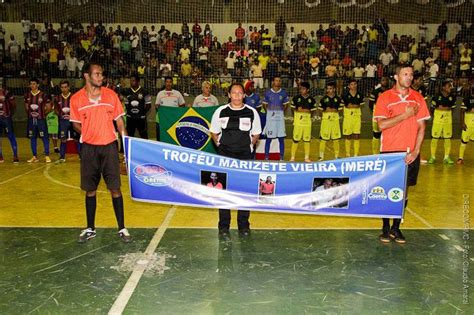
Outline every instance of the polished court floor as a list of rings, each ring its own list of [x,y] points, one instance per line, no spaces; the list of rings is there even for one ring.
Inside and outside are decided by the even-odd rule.
[[[83,246],[76,243],[79,230],[85,223],[83,194],[79,188],[79,163],[77,157],[71,155],[65,164],[11,164],[8,143],[2,141],[6,162],[0,165],[0,219],[1,261],[0,270],[0,314],[102,314],[122,309],[125,314],[347,314],[474,314],[474,236],[469,228],[473,221],[468,211],[474,189],[474,145],[467,145],[465,166],[447,166],[440,163],[422,166],[418,185],[410,191],[410,199],[402,227],[408,240],[406,245],[380,244],[377,239],[381,220],[369,219],[262,213],[255,212],[250,216],[253,232],[250,238],[242,240],[234,230],[228,243],[217,239],[217,212],[213,210],[173,207],[132,202],[128,197],[128,188],[124,180],[126,222],[134,238],[131,244],[122,244],[116,234],[114,217],[110,198],[103,185],[99,188],[97,217],[98,237]],[[23,162],[29,157],[26,139],[20,139],[20,152]],[[363,139],[362,153],[370,153],[370,142]],[[424,145],[423,156],[428,157],[429,145],[429,140]],[[453,140],[453,157],[457,157],[458,143]],[[317,154],[318,146],[316,140],[312,146],[313,157]]]

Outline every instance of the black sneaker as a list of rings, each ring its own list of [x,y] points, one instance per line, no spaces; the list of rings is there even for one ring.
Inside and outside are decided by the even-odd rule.
[[[59,153],[60,151],[58,147],[55,147],[54,150],[55,153]]]
[[[132,239],[130,234],[126,228],[122,228],[118,233],[119,237],[121,238],[123,242],[127,243],[131,241]]]
[[[230,240],[230,234],[229,229],[223,228],[224,229],[219,229],[219,231],[218,235],[220,239],[226,241]]]
[[[89,228],[82,230],[79,236],[78,242],[80,243],[84,243],[93,238],[96,237],[96,231],[90,228]]]
[[[383,243],[389,243],[391,240],[389,229],[384,227],[382,230],[382,234],[379,235],[379,241]]]
[[[402,233],[399,228],[392,228],[390,231],[390,236],[396,243],[401,244],[405,244],[406,242],[406,241]]]
[[[243,237],[247,237],[250,236],[251,232],[249,228],[241,228],[243,229],[239,229],[239,236]]]

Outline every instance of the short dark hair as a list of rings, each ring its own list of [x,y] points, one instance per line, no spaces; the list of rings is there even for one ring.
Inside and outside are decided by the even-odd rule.
[[[453,83],[452,80],[447,79],[443,81],[442,80],[442,85],[440,86],[444,87],[448,84],[452,84]]]
[[[171,80],[172,81],[173,80],[171,76],[166,76],[164,79],[165,83],[167,80]]]
[[[38,85],[40,83],[39,79],[35,77],[31,77],[33,78],[30,78],[29,82],[31,83],[32,82],[36,82]]]
[[[68,84],[66,85],[70,86],[70,82],[67,80],[61,80],[59,86],[60,86],[64,84]]]
[[[234,86],[239,86],[243,89],[241,90],[245,92],[244,86],[240,83],[238,82],[234,82],[229,86],[228,93],[230,93],[230,92]]]
[[[136,73],[132,73],[130,77],[131,78],[132,78],[138,81],[139,82],[140,82],[140,78],[139,74],[135,72]]]
[[[329,87],[334,87],[335,88],[336,87],[336,83],[334,82],[329,82],[326,84],[326,88]]]
[[[348,85],[354,82],[358,83],[356,82],[358,82],[355,78],[351,78],[350,80],[349,78]]]
[[[399,64],[396,66],[395,73],[397,75],[398,75],[402,69],[406,68],[410,68],[413,69],[413,66],[409,64]]]
[[[103,70],[103,66],[99,63],[95,62],[89,62],[84,65],[83,71],[83,75],[87,73],[87,74],[91,74],[91,71],[93,67],[101,67]],[[105,76],[106,76],[104,72],[103,74]]]

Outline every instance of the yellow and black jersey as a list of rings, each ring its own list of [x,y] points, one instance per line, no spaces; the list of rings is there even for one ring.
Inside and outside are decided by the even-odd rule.
[[[456,106],[456,97],[453,95],[449,95],[446,97],[441,94],[438,95],[433,97],[431,101],[431,108],[436,109],[440,107],[440,106],[447,107],[454,109]]]
[[[460,108],[465,110],[467,112],[471,112],[473,110],[474,106],[474,98],[473,96],[469,96],[464,98]]]
[[[417,89],[413,88],[415,87],[410,87],[414,90],[418,92],[422,95],[425,100],[427,99],[428,95],[426,87],[423,85],[421,86]]]
[[[346,90],[343,94],[342,99],[344,103],[345,106],[348,106],[350,104],[362,106],[364,103],[364,99],[361,93],[357,92],[356,93],[355,95],[352,95],[349,90]]]
[[[327,95],[325,95],[320,101],[320,103],[318,109],[325,111],[326,111],[326,109],[330,108],[338,110],[342,110],[344,107],[344,103],[342,99],[338,96],[331,97]]]
[[[369,99],[369,108],[373,113],[374,107],[378,98],[381,93],[385,92],[389,88],[385,89],[381,86],[376,87],[369,96],[368,101]]]
[[[312,111],[316,110],[317,106],[316,102],[313,97],[309,96],[305,97],[299,94],[292,98],[292,100],[291,107],[296,110],[300,108],[305,109]]]

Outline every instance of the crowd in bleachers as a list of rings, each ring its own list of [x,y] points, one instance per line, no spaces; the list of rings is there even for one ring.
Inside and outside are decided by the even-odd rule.
[[[310,81],[316,91],[324,80],[335,80],[341,88],[346,80],[352,78],[361,79],[361,89],[367,93],[382,76],[392,74],[396,65],[400,63],[409,63],[419,72],[434,80],[439,77],[472,78],[472,44],[474,40],[474,27],[459,22],[458,32],[452,40],[447,40],[447,26],[444,22],[438,26],[434,38],[426,38],[428,28],[423,21],[418,25],[418,34],[392,34],[389,24],[383,19],[378,19],[371,25],[343,27],[334,21],[326,29],[320,24],[318,29],[296,31],[281,18],[275,24],[272,33],[266,25],[243,27],[240,23],[226,41],[221,42],[214,35],[210,24],[200,25],[197,21],[191,25],[183,23],[180,32],[170,32],[164,24],[159,28],[145,26],[140,30],[136,27],[122,29],[120,25],[115,28],[106,26],[101,22],[85,26],[74,22],[62,23],[55,29],[51,23],[35,24],[26,19],[21,21],[24,38],[22,43],[1,26],[0,31],[0,54],[3,76],[39,77],[45,75],[52,77],[80,77],[80,72],[85,63],[91,60],[101,62],[111,78],[127,77],[132,73],[138,72],[150,87],[156,87],[156,78],[175,76],[175,82],[186,94],[192,94],[195,88],[200,91],[201,82],[206,79],[216,87],[225,89],[235,79],[256,78],[257,87],[267,86],[274,76],[281,75],[284,87],[293,87],[298,80]]]

